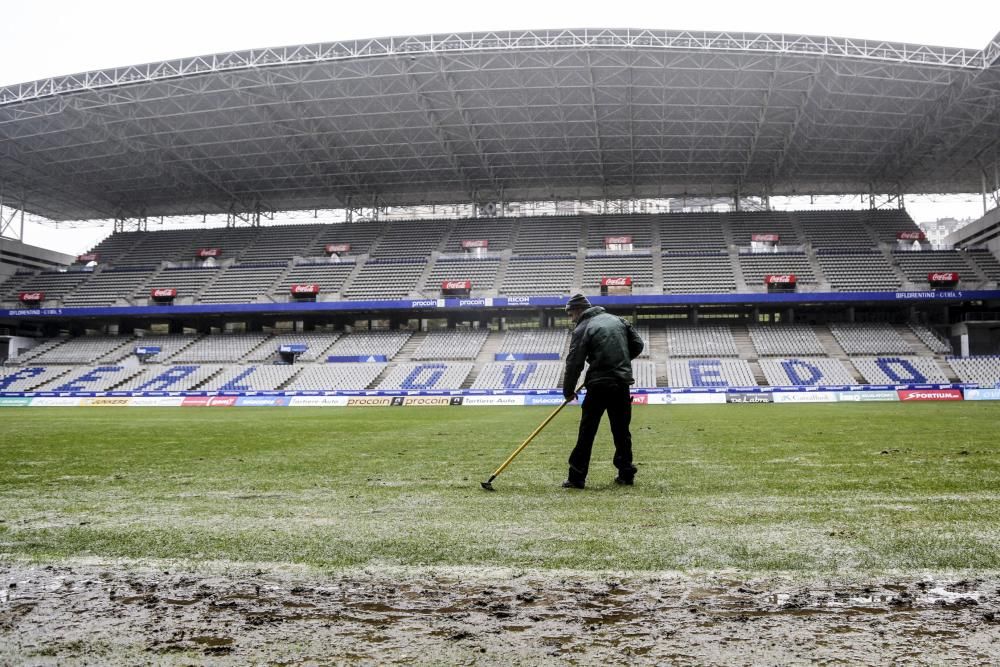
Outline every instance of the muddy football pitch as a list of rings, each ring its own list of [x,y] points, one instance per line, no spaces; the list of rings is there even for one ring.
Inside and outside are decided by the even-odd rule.
[[[552,409],[543,407],[203,408],[4,408],[0,421],[0,664],[810,664],[1000,664],[1000,403],[636,406],[632,429],[638,472],[634,488],[614,485],[609,432],[602,426],[585,491],[560,489],[579,414],[567,407],[494,482],[495,493],[479,486]]]

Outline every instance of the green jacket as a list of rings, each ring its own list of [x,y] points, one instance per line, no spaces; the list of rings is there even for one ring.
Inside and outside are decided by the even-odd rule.
[[[634,384],[630,361],[640,354],[644,348],[644,342],[628,321],[606,312],[603,307],[593,306],[583,312],[573,333],[567,358],[563,392],[567,396],[576,390],[578,379],[586,362],[590,364],[585,380],[586,387],[597,384]]]

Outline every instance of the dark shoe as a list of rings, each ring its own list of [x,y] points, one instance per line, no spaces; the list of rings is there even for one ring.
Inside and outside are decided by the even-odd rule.
[[[626,486],[630,486],[634,485],[634,478],[623,478],[619,476],[614,479],[616,484]]]
[[[584,489],[585,487],[584,483],[578,483],[568,479],[561,484],[562,488],[571,489]]]

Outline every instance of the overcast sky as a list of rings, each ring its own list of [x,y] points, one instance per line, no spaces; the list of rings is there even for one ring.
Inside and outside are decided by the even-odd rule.
[[[345,0],[310,1],[214,0],[168,0],[160,3],[137,0],[11,0],[5,4],[0,30],[0,85],[98,69],[250,48],[373,37],[464,31],[559,28],[634,28],[743,31],[840,36],[981,49],[1000,31],[1000,10],[997,0],[954,0],[950,2],[836,0],[832,2],[664,0],[645,2],[618,0],[542,2],[538,0],[438,0],[421,2]],[[25,242],[77,253],[91,246],[103,234],[91,231],[84,237],[71,233],[51,234],[28,229]]]

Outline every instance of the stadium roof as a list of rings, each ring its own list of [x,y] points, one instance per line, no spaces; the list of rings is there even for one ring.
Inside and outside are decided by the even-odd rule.
[[[982,50],[793,35],[632,30],[553,30],[400,37],[241,51],[66,76],[0,88],[0,177],[6,202],[53,220],[125,217],[431,203],[684,196],[978,192],[1000,149],[1000,35]]]

